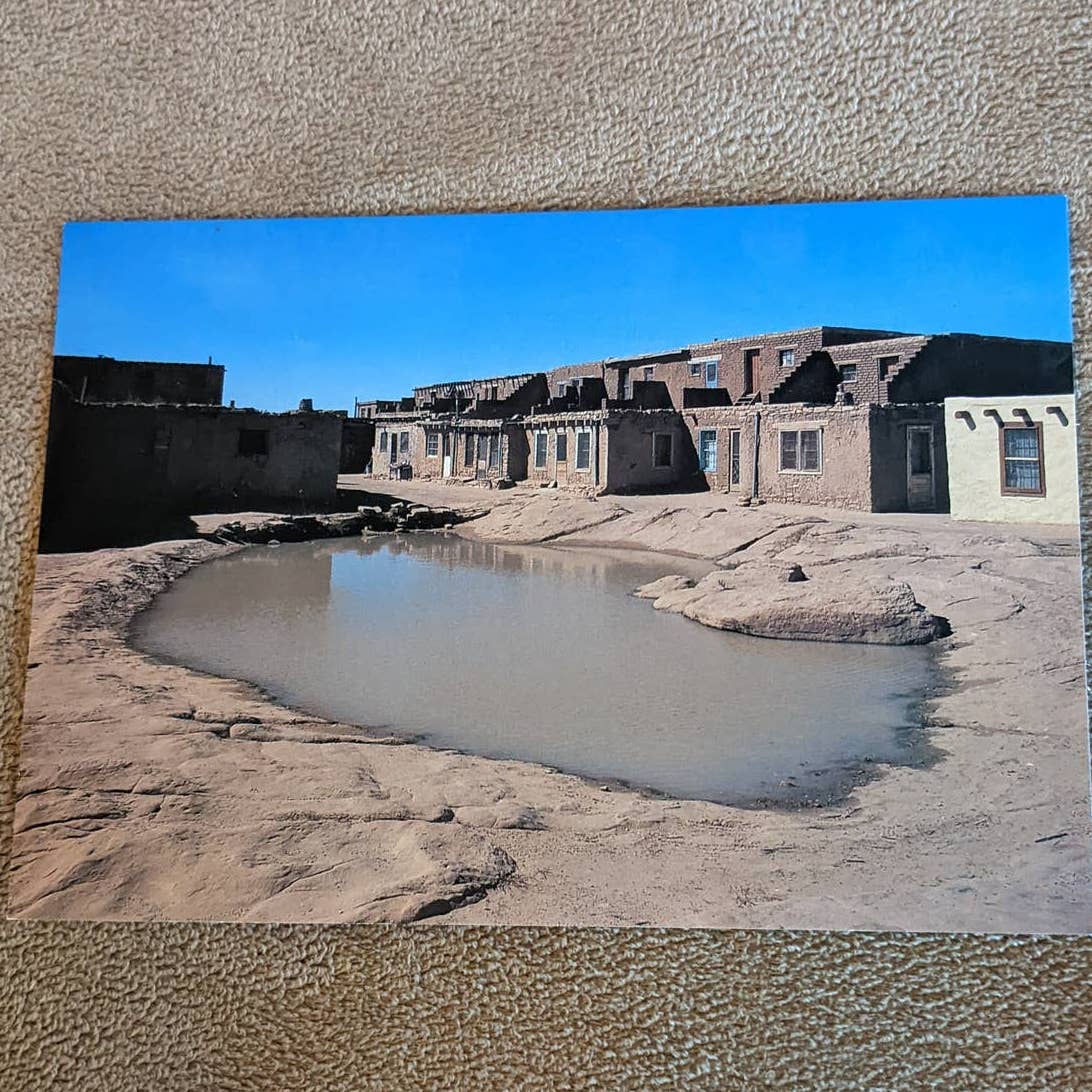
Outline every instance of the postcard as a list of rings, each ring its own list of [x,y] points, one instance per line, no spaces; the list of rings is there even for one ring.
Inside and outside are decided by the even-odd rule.
[[[294,220],[72,223],[65,230],[8,913],[19,918],[1085,933],[1091,920],[1089,778],[1067,208],[1060,196],[783,206]]]

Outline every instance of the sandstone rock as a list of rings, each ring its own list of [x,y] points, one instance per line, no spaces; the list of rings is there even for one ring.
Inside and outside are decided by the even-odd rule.
[[[884,644],[924,644],[950,633],[947,621],[932,614],[918,603],[909,585],[901,581],[828,572],[803,580],[786,581],[781,569],[758,563],[743,563],[730,571],[713,572],[694,585],[683,577],[666,577],[636,590],[639,597],[654,599],[654,608],[678,613],[714,628],[770,638]]]
[[[669,592],[674,592],[695,587],[694,579],[675,574],[666,576],[637,588],[633,593],[637,598],[657,599]]]

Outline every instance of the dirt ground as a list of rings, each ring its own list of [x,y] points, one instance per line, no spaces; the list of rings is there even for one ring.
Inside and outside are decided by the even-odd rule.
[[[9,913],[26,917],[351,922],[429,920],[454,923],[1053,932],[1086,932],[1092,922],[1089,874],[1089,788],[1078,549],[1076,529],[956,523],[944,516],[859,514],[772,504],[746,510],[721,493],[584,499],[553,491],[353,480],[343,487],[391,492],[415,501],[491,511],[460,532],[497,541],[651,550],[719,561],[749,559],[792,563],[845,576],[889,576],[908,582],[925,608],[948,619],[954,632],[937,645],[950,688],[929,703],[930,741],[942,756],[927,768],[887,767],[836,806],[767,811],[650,798],[523,763],[464,756],[382,738],[273,705],[252,687],[152,661],[125,644],[127,621],[177,575],[230,547],[190,541],[38,559]]]

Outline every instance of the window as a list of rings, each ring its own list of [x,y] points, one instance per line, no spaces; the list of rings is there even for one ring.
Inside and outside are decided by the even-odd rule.
[[[439,452],[439,434],[435,432],[429,432],[426,436],[426,457],[430,457],[434,458],[438,456]]]
[[[567,383],[562,381],[557,383],[557,397],[561,398],[565,397],[567,389]]]
[[[268,441],[269,435],[268,430],[240,428],[238,435],[238,454],[244,457],[263,456],[268,454]]]
[[[779,349],[779,366],[783,368],[792,367],[795,361],[795,356],[794,349]]]
[[[716,430],[699,430],[699,467],[704,472],[715,472],[717,467],[717,435]]]
[[[399,448],[399,455],[409,455],[410,437],[409,432],[404,432],[400,433]]]
[[[822,469],[821,438],[821,430],[812,429],[808,430],[788,430],[780,432],[779,471],[797,472],[820,473]]]
[[[1001,429],[1001,453],[1002,463],[1001,494],[1006,495],[1045,496],[1041,424],[1036,423],[1029,425],[1004,425]]]
[[[840,367],[840,378],[843,383],[850,382],[855,382],[857,378],[857,368],[856,364],[845,364]]]
[[[381,430],[379,436],[379,450],[382,452],[386,452],[388,447],[388,434],[386,430]]]
[[[700,378],[702,375],[703,366],[701,361],[691,361],[689,367],[689,374],[691,378]]]
[[[705,361],[705,381],[707,389],[708,388],[717,386],[718,376],[718,370],[719,358],[716,358]]]
[[[501,459],[500,436],[494,434],[489,436],[488,451],[488,464],[491,469],[499,469],[501,464]]]
[[[566,432],[562,431],[556,435],[555,448],[555,458],[558,463],[562,463],[567,462],[567,441],[568,437]]]
[[[643,377],[645,381],[652,381],[654,377],[654,366],[645,366],[643,370]]]
[[[535,441],[534,464],[535,469],[544,469],[547,464],[547,433],[543,432],[536,432],[534,437]]]
[[[576,470],[586,470],[590,469],[591,461],[591,435],[590,431],[585,430],[583,431],[578,431],[576,437]]]
[[[653,433],[653,468],[670,468],[673,461],[673,435],[669,433]]]
[[[886,356],[878,358],[877,362],[879,371],[879,376],[880,380],[888,380],[893,369],[898,364],[900,357],[896,355],[894,356]]]
[[[464,452],[464,466],[472,466],[474,462],[474,437],[472,433],[467,433],[465,437]]]
[[[632,386],[629,369],[623,368],[619,370],[619,384],[620,398],[624,400],[629,400],[632,396]]]
[[[741,430],[730,430],[729,435],[729,484],[735,486],[740,485],[740,464]]]

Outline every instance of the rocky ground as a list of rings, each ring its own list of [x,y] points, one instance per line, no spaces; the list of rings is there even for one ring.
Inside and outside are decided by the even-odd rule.
[[[275,706],[249,686],[154,662],[126,646],[125,631],[132,614],[187,568],[238,545],[193,541],[39,558],[13,862],[11,913],[36,917],[336,921],[402,921],[430,917],[468,923],[1031,931],[1086,931],[1090,923],[1088,777],[1077,540],[1069,529],[956,524],[942,516],[881,516],[772,505],[745,509],[719,494],[587,499],[555,491],[381,483],[407,502],[487,514],[458,528],[462,534],[508,542],[552,542],[570,548],[640,548],[714,560],[725,573],[804,571],[815,590],[905,584],[923,614],[948,620],[953,632],[936,640],[950,688],[929,705],[932,743],[944,756],[928,768],[887,768],[835,806],[785,811],[748,810],[613,791],[538,766],[438,752]],[[205,534],[228,521],[261,522],[254,515],[200,519]]]

